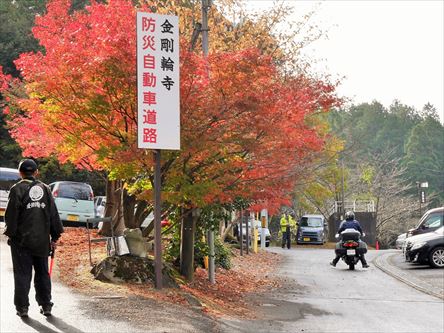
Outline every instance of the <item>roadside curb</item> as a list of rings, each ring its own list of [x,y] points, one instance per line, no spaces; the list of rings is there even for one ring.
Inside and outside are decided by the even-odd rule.
[[[191,294],[184,291],[182,291],[181,295],[183,296],[192,308],[200,310],[204,307],[204,305],[198,298]]]
[[[382,253],[372,260],[372,263],[378,268],[387,274],[408,285],[422,292],[438,298],[444,301],[444,296],[442,293],[438,292],[433,289],[422,286],[422,281],[410,275],[405,274],[403,271],[388,263],[388,259],[400,253],[389,252],[387,253]]]

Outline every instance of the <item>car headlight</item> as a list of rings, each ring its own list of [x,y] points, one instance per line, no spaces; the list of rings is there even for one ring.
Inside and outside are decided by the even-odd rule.
[[[425,242],[417,242],[419,243],[414,243],[411,249],[411,250],[415,250],[420,248],[424,246],[427,243]]]

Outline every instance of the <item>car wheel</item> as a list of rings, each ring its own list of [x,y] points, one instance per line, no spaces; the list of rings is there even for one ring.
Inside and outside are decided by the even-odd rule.
[[[437,247],[432,250],[429,255],[429,262],[432,267],[440,268],[444,268],[444,247]]]

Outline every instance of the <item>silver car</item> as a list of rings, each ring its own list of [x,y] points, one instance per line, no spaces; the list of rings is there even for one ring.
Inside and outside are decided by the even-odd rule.
[[[397,249],[402,249],[404,245],[405,241],[407,237],[407,233],[402,233],[404,234],[401,234],[397,237],[395,245]]]

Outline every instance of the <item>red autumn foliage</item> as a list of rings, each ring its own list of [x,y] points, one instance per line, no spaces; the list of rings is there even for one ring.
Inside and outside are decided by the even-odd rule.
[[[182,148],[180,152],[166,152],[163,156],[164,200],[177,204],[186,201],[195,206],[232,201],[237,196],[246,197],[255,202],[258,209],[266,205],[271,213],[288,200],[295,184],[303,175],[301,166],[309,160],[314,152],[322,150],[326,137],[317,130],[315,122],[310,119],[313,114],[326,111],[338,102],[334,94],[334,85],[301,74],[284,80],[270,57],[262,55],[258,49],[249,49],[238,52],[211,54],[208,59],[187,51],[187,41],[181,38],[181,136]],[[37,18],[33,33],[45,49],[44,53],[22,54],[16,63],[22,74],[27,96],[14,96],[14,103],[26,112],[10,115],[11,134],[24,150],[24,154],[36,157],[56,154],[61,162],[70,161],[80,166],[117,171],[118,176],[125,179],[145,173],[152,168],[152,157],[136,147],[136,95],[135,12],[146,8],[135,9],[130,0],[113,0],[106,4],[94,2],[83,11],[69,12],[70,0],[53,0],[48,3],[47,14]],[[143,198],[151,201],[152,193],[148,190]]]

